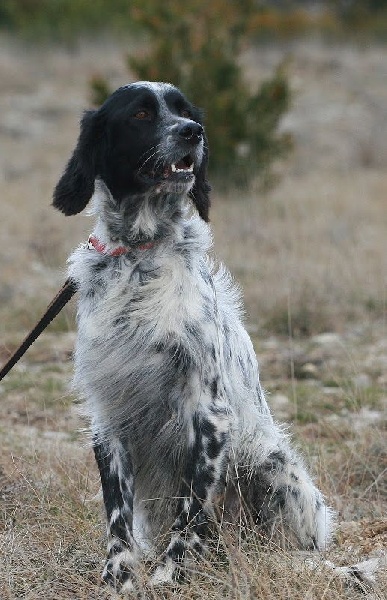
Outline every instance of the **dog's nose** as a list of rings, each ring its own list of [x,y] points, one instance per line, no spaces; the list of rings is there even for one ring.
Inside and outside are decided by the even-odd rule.
[[[193,121],[184,124],[179,127],[177,132],[179,136],[187,141],[192,144],[198,144],[202,138],[203,134],[203,128],[200,124]]]

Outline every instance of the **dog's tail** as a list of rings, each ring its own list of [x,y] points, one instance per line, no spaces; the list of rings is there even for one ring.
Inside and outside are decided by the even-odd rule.
[[[0,371],[0,382],[27,351],[27,350],[52,321],[59,313],[77,291],[77,286],[74,280],[69,277],[47,308],[44,314],[31,332],[26,337],[22,343],[7,361]]]
[[[347,586],[354,588],[367,595],[373,591],[377,576],[378,571],[387,566],[387,555],[386,550],[381,555],[366,559],[356,564],[347,566],[336,566],[333,562],[326,560],[320,555],[313,554],[306,557],[303,562],[306,567],[313,570],[326,569],[332,571],[334,575],[342,579]]]

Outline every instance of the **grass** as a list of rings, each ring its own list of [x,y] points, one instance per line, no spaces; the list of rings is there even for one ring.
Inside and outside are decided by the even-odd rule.
[[[325,173],[313,173],[303,178],[303,188],[299,188],[297,180],[284,179],[265,199],[253,195],[235,202],[235,196],[215,200],[215,207],[226,212],[227,220],[216,214],[214,221],[216,240],[228,239],[241,241],[240,245],[231,243],[221,250],[227,264],[232,264],[234,272],[244,289],[250,318],[269,332],[280,335],[307,336],[339,329],[342,324],[362,319],[375,320],[385,316],[385,287],[384,266],[380,260],[385,234],[384,218],[378,219],[384,211],[379,193],[368,197],[366,204],[359,195],[357,202],[354,197],[355,187],[364,185],[364,177],[368,178],[371,190],[378,177],[377,172],[336,174],[334,191]],[[270,295],[266,295],[262,280],[269,283]],[[229,223],[239,223],[236,231],[229,230]]]
[[[329,121],[327,114],[345,114],[348,120],[354,110],[351,98],[368,105],[358,90],[383,98],[386,93],[384,49],[329,48],[293,46],[289,70],[296,91],[292,118],[303,115],[295,131],[295,148],[292,160],[281,168],[279,184],[264,197],[256,188],[241,198],[237,192],[221,195],[214,190],[212,220],[217,255],[228,265],[242,286],[246,301],[246,319],[260,362],[262,380],[276,419],[288,422],[295,443],[301,448],[317,482],[338,513],[339,528],[326,557],[337,564],[350,564],[387,549],[386,429],[387,359],[385,298],[387,243],[385,209],[386,170],[378,162],[384,147],[377,148],[366,164],[356,157],[360,121],[356,112],[352,121]],[[114,598],[114,594],[101,585],[100,578],[105,549],[103,516],[96,465],[70,390],[74,336],[74,306],[70,306],[34,345],[12,373],[0,385],[1,407],[0,434],[0,599],[8,600],[88,600]],[[0,321],[0,361],[4,361],[36,321],[64,280],[64,262],[71,248],[87,238],[90,226],[88,218],[66,219],[49,208],[51,191],[76,140],[78,118],[86,102],[87,82],[97,67],[109,76],[114,87],[128,79],[122,56],[126,48],[109,45],[83,45],[75,55],[56,48],[49,52],[7,44],[0,37],[2,77],[0,141],[7,151],[1,154],[2,186]],[[238,530],[222,531],[219,554],[209,554],[183,586],[156,592],[146,589],[142,598],[191,599],[356,599],[362,596],[323,569],[311,571],[292,554],[263,544],[252,531],[242,540]],[[246,77],[264,77],[265,65],[277,61],[277,49],[268,47],[257,56],[245,55]],[[380,600],[386,596],[386,571],[381,572],[373,597]],[[350,154],[354,162],[344,168],[341,163]],[[379,116],[376,100],[371,111],[374,119]],[[382,129],[384,120],[375,121],[373,130]],[[23,123],[24,129],[14,134],[15,123]],[[149,565],[144,565],[144,586]]]
[[[112,595],[100,585],[99,574],[103,552],[103,531],[100,506],[93,498],[98,489],[98,480],[90,452],[72,444],[35,438],[27,440],[22,452],[16,447],[16,453],[3,478],[2,524],[5,530],[1,538],[8,551],[3,556],[2,580],[4,593],[1,598],[106,598]],[[221,548],[218,555],[210,555],[191,575],[191,580],[178,589],[155,594],[148,592],[151,598],[207,598],[289,598],[300,599],[309,594],[320,594],[325,590],[329,598],[348,598],[342,583],[326,570],[311,572],[297,558],[274,547],[264,547],[252,531],[242,542],[238,539],[238,532],[224,532],[221,538]],[[341,479],[335,484],[344,488],[336,491],[348,495],[348,489],[367,491],[357,501],[357,510],[365,520],[370,511],[360,512],[362,508],[377,500],[377,491],[369,486],[375,474],[366,470],[361,457],[369,464],[369,458],[356,451],[357,462],[352,465],[355,449],[345,459]],[[355,560],[354,552],[340,550],[342,560]],[[6,449],[14,444],[10,433],[3,438]],[[382,598],[382,589],[376,597]],[[347,542],[352,541],[347,533]]]

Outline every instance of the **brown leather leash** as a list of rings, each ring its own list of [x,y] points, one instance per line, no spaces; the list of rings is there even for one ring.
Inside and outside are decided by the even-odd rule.
[[[69,277],[47,308],[44,314],[31,332],[27,336],[21,344],[4,365],[0,371],[0,382],[27,351],[27,350],[65,306],[76,292],[77,290],[77,284]]]

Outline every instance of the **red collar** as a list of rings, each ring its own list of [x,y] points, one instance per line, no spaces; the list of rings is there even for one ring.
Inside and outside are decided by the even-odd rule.
[[[122,246],[120,246],[111,250],[106,250],[106,244],[101,243],[94,235],[90,235],[88,239],[87,245],[88,249],[94,249],[103,254],[110,256],[120,256],[126,254],[132,250],[136,249],[141,250],[145,250],[150,249],[154,246],[155,242],[148,242],[138,245],[133,248]]]

